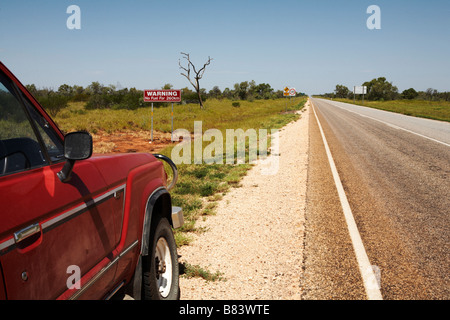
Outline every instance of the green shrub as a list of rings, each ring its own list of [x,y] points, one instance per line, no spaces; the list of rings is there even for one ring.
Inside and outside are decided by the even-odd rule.
[[[106,95],[92,95],[87,103],[85,107],[87,110],[98,109],[103,109],[108,108],[111,106]]]
[[[218,184],[215,182],[208,182],[206,183],[200,187],[200,195],[204,197],[212,195],[215,193],[218,187]]]
[[[67,107],[68,106],[68,102],[70,98],[60,95],[54,94],[50,94],[46,96],[40,96],[36,98],[39,102],[49,114],[53,117],[54,117],[58,114],[60,110]]]

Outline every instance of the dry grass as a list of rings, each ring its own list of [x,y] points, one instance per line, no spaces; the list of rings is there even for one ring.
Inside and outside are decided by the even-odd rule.
[[[450,122],[450,101],[436,101],[414,100],[393,100],[391,101],[364,101],[364,106],[384,110],[403,114],[412,116],[432,119]],[[335,99],[333,100],[353,104],[355,100],[345,99]],[[362,101],[356,101],[356,104],[362,105]]]
[[[174,105],[174,129],[181,128],[194,132],[194,121],[202,120],[203,130],[215,128],[220,130],[230,128],[266,128],[276,122],[276,116],[281,113],[298,109],[298,105],[303,103],[307,100],[303,98],[296,98],[296,100],[286,103],[287,99],[244,101],[240,101],[240,107],[233,107],[231,100],[224,99],[220,100],[213,99],[205,101],[205,109],[201,110],[197,104]],[[83,102],[71,103],[54,118],[60,128],[66,132],[78,130],[84,130],[94,133],[100,130],[112,133],[121,130],[151,130],[151,106],[134,110],[113,110],[109,109],[85,110]],[[171,106],[154,107],[154,130],[162,132],[171,132]],[[291,115],[291,121],[296,116]]]

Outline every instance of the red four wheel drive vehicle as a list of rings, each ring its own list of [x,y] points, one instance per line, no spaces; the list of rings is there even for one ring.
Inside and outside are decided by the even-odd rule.
[[[176,167],[170,159],[161,155],[142,154],[92,155],[92,138],[87,132],[74,132],[64,136],[41,106],[11,72],[0,61],[0,299],[102,299],[109,298],[124,285],[135,299],[179,299],[179,280],[178,257],[172,229],[183,225],[182,208],[172,207],[169,191],[176,181],[177,175]],[[169,186],[163,163],[156,158],[164,160],[170,164],[175,174]]]

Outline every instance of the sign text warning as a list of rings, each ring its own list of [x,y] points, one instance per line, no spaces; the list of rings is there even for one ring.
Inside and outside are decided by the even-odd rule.
[[[181,102],[181,90],[144,90],[144,102]]]

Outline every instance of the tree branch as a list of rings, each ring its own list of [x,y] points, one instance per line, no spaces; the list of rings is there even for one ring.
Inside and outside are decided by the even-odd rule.
[[[181,73],[181,75],[185,76],[189,81],[193,87],[197,90],[197,88],[195,84],[191,81],[190,74],[190,65],[193,63],[191,63],[189,58],[189,54],[188,54],[181,52],[181,54],[185,55],[184,57],[188,62],[187,68],[186,68],[181,65],[181,61],[179,59],[179,65],[180,69],[184,70],[187,73]]]
[[[213,59],[212,60],[209,56],[208,59],[208,60],[204,65],[199,71],[197,74],[197,78],[200,79],[201,79],[205,71],[206,67],[206,66],[210,65],[210,64]]]
[[[185,73],[181,72],[181,76],[182,75],[187,78],[193,87],[194,87],[197,92],[199,100],[200,106],[202,108],[203,108],[203,104],[200,93],[200,89],[199,80],[202,78],[206,68],[206,66],[210,65],[210,64],[212,60],[209,56],[208,60],[199,71],[196,70],[195,65],[191,62],[189,54],[182,52],[180,53],[184,56],[182,57],[187,60],[187,67],[183,67],[181,64],[181,60],[179,59],[179,68],[185,71]],[[190,76],[191,66],[195,74],[195,83],[192,81]]]

